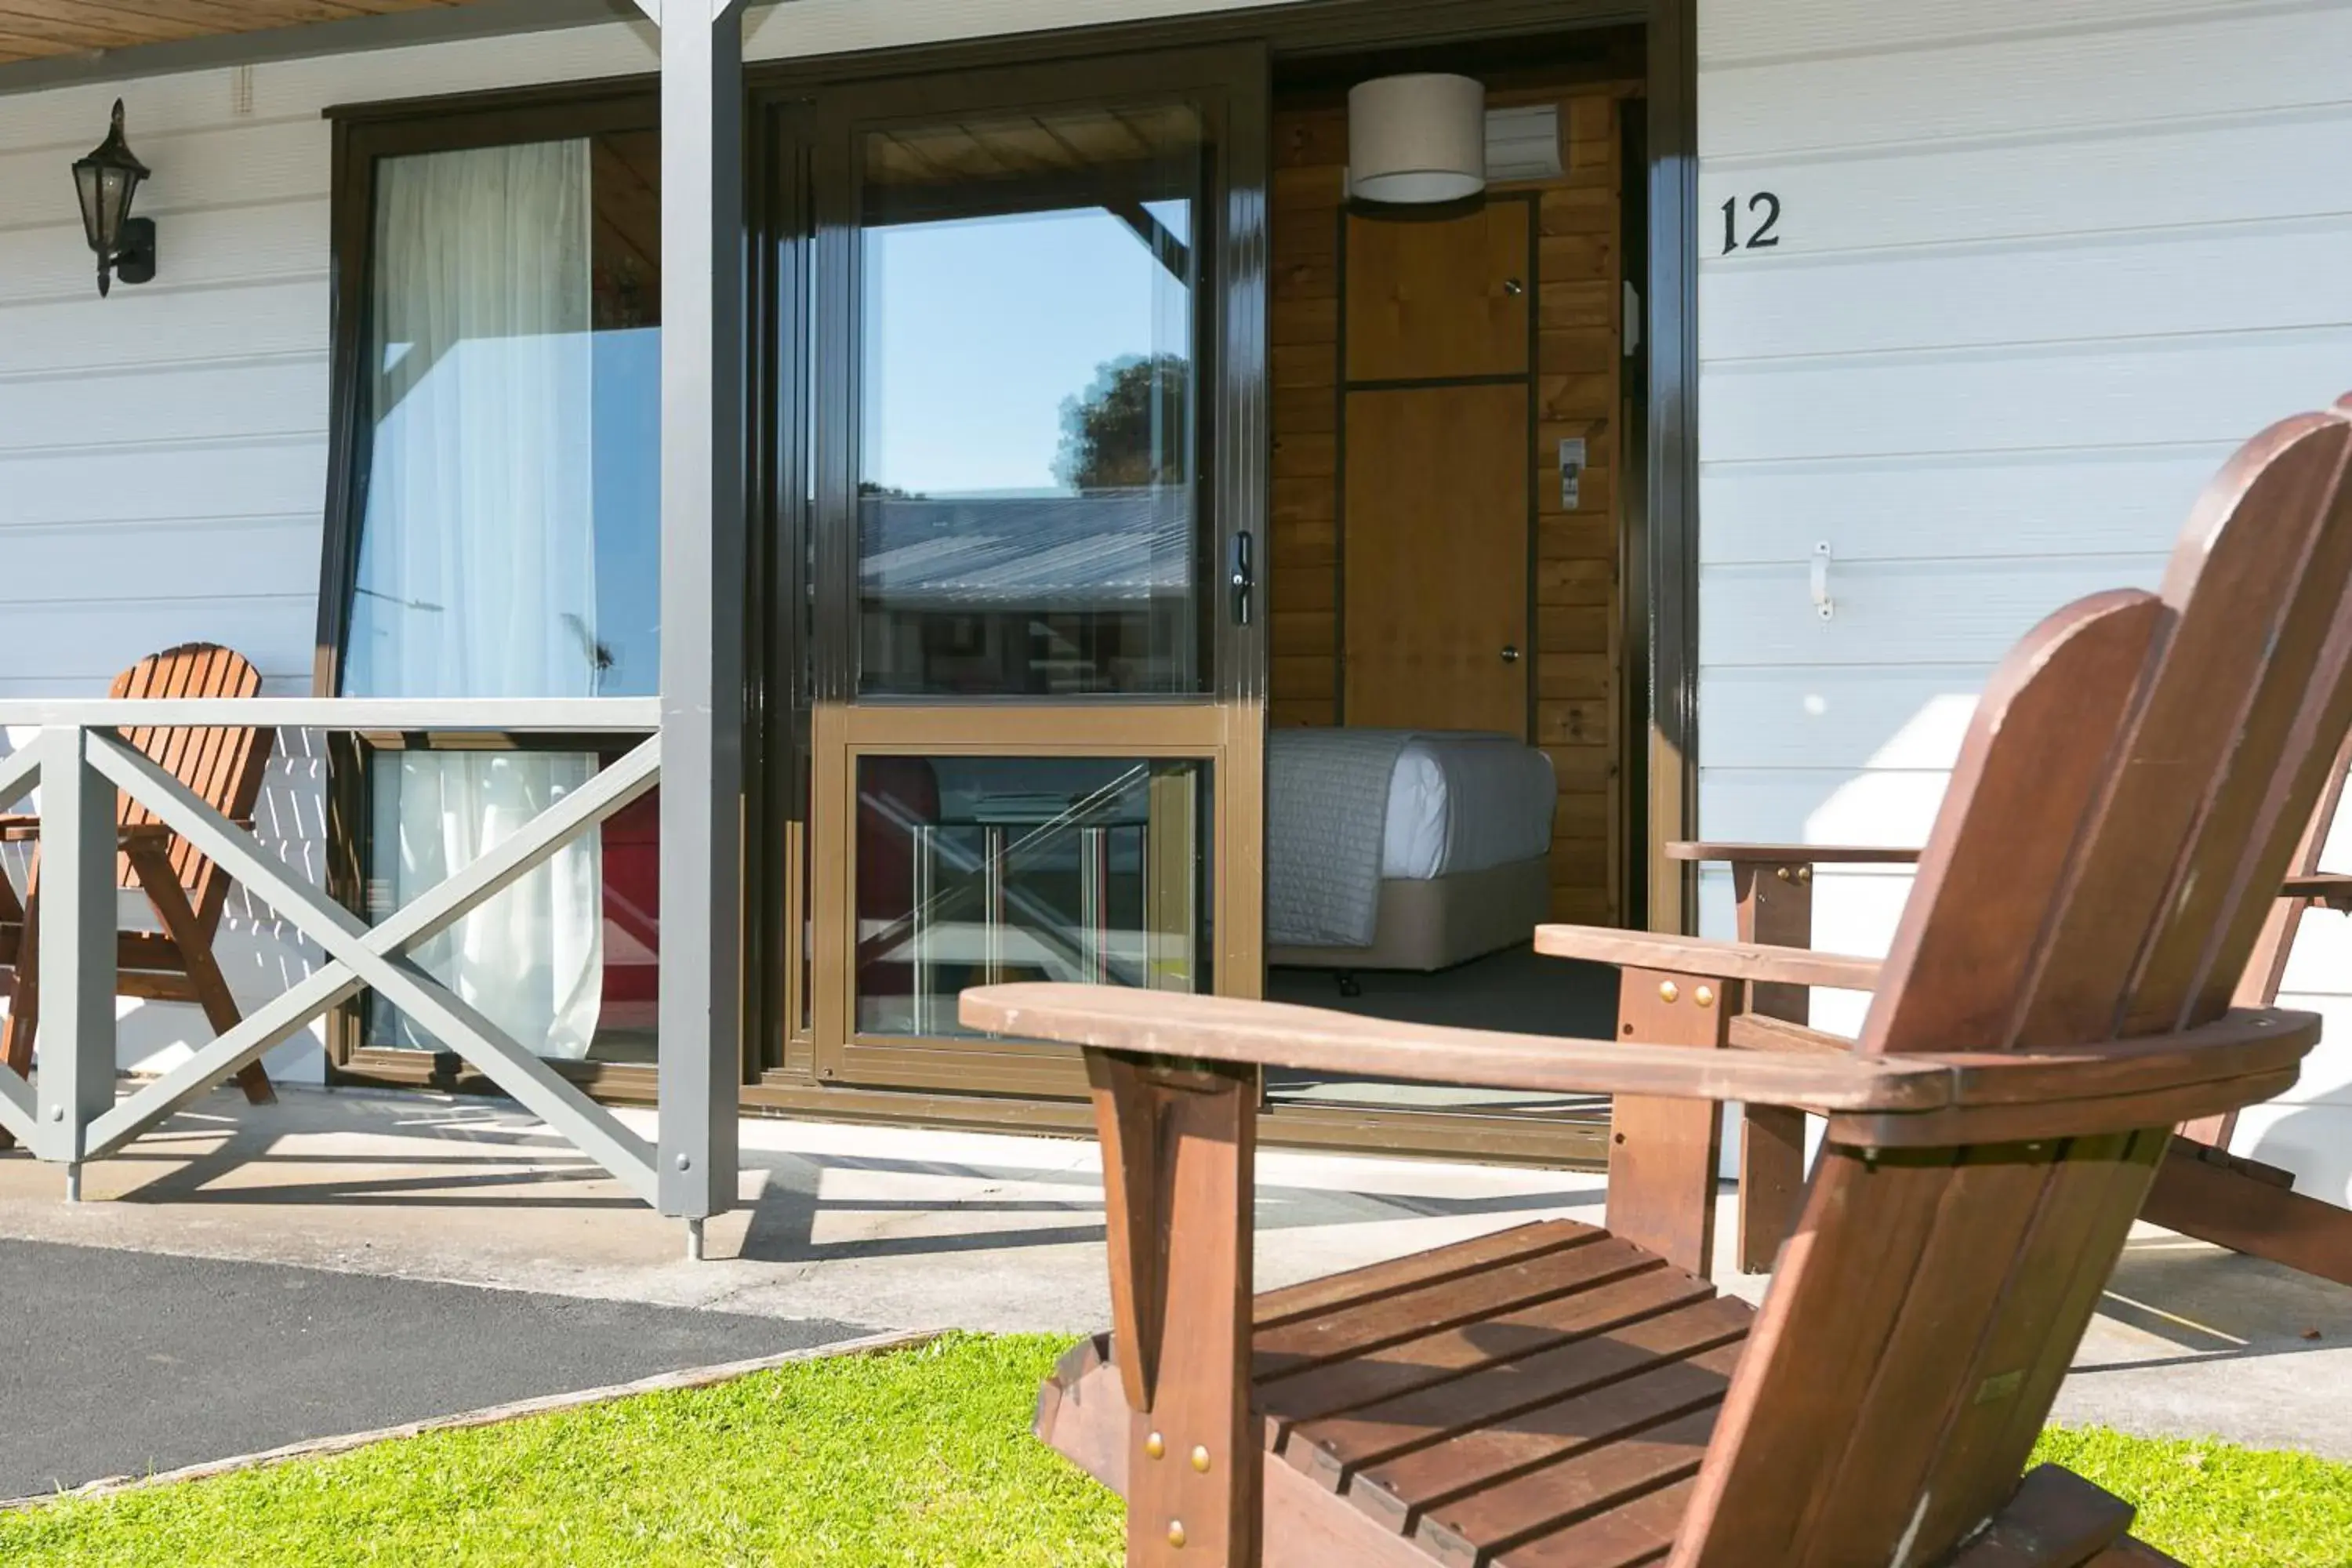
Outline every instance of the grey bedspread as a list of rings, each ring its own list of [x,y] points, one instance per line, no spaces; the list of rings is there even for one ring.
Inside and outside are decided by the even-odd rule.
[[[1376,934],[1390,797],[1400,757],[1417,731],[1333,729],[1280,729],[1269,734],[1267,810],[1267,942],[1277,946],[1370,946]]]

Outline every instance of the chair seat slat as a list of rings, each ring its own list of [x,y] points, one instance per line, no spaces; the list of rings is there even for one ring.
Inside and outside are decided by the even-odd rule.
[[[1654,1257],[1613,1237],[1564,1257],[1589,1266],[1573,1288],[1491,1317],[1426,1332],[1288,1377],[1258,1377],[1259,1401],[1283,1425],[1269,1436],[1278,1442],[1289,1423],[1316,1421],[1368,1406],[1490,1366],[1510,1363],[1640,1318],[1714,1297],[1714,1287],[1678,1271],[1663,1269]]]
[[[1574,1538],[1587,1524],[1644,1501],[1650,1495],[1695,1477],[1713,1431],[1715,1409],[1709,1405],[1655,1425],[1644,1423],[1608,1434],[1607,1440],[1560,1462],[1514,1479],[1439,1514],[1422,1528],[1419,1538],[1441,1563],[1468,1568],[1494,1559],[1475,1542],[1502,1541],[1503,1562],[1583,1563],[1591,1561],[1593,1544]],[[1643,1536],[1670,1544],[1675,1520],[1631,1521]],[[1648,1504],[1643,1513],[1675,1505],[1663,1498]]]
[[[1486,1321],[1495,1315],[1563,1296],[1628,1266],[1613,1253],[1594,1257],[1598,1245],[1590,1243],[1526,1259],[1514,1260],[1454,1279],[1412,1288],[1357,1304],[1346,1310],[1257,1331],[1254,1342],[1254,1376],[1263,1380],[1297,1373],[1439,1330]]]
[[[1622,1336],[1597,1343],[1588,1384],[1553,1400],[1365,1468],[1348,1487],[1351,1501],[1402,1530],[1491,1551],[1561,1522],[1570,1507],[1557,1500],[1545,1472],[1668,1421],[1698,1415],[1710,1435],[1744,1344],[1745,1321],[1731,1328],[1721,1312],[1685,1310],[1644,1330],[1649,1345],[1622,1351]]]
[[[1555,1220],[1515,1226],[1483,1237],[1464,1246],[1410,1255],[1259,1295],[1255,1303],[1255,1323],[1261,1331],[1297,1319],[1314,1317],[1354,1303],[1387,1296],[1402,1289],[1433,1284],[1601,1238],[1605,1231],[1573,1221]]]
[[[1755,1313],[1745,1302],[1718,1299],[1694,1301],[1506,1360],[1465,1375],[1293,1427],[1282,1451],[1290,1463],[1339,1490],[1359,1471],[1423,1449],[1432,1452],[1431,1470],[1463,1483],[1542,1459],[1551,1426],[1543,1412],[1597,1389],[1745,1337]],[[1282,1411],[1281,1390],[1260,1388],[1258,1398],[1269,1417]],[[1479,1325],[1481,1336],[1507,1346],[1507,1330],[1494,1321]],[[1478,1444],[1477,1437],[1506,1429],[1525,1442]],[[1408,1487],[1392,1469],[1383,1483],[1393,1489]],[[1407,1504],[1419,1500],[1412,1489],[1397,1489]]]
[[[1695,1490],[1695,1481],[1685,1479],[1637,1496],[1611,1511],[1571,1525],[1494,1559],[1495,1568],[1643,1568],[1663,1561],[1675,1543]]]

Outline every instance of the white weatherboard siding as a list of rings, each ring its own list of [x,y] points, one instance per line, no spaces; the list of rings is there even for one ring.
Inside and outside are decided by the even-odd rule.
[[[2333,401],[2352,377],[2352,3],[2202,0],[1700,0],[1702,596],[1701,826],[1709,838],[1919,843],[1927,833],[1975,698],[2000,652],[2048,612],[2095,587],[2153,584],[2194,496],[2233,447],[2274,419]],[[2294,1168],[2305,1191],[2352,1200],[2352,921],[2319,913],[2294,954],[2285,1000],[2327,1012],[2330,1037],[2285,1102],[2248,1114],[2238,1149]],[[1883,952],[1909,879],[1850,872],[1822,877],[1818,923],[1822,946]],[[1722,255],[1721,207],[1763,191],[1781,198],[1778,247]],[[1817,542],[1832,545],[1832,620],[1812,613],[1808,566]],[[1713,934],[1731,929],[1727,876],[1706,880],[1702,919]],[[1837,996],[1815,1009],[1833,1027],[1858,1023],[1863,999]],[[2352,868],[2352,822],[2332,862]]]
[[[328,106],[652,72],[659,58],[650,26],[620,23],[503,38],[341,55],[0,96],[0,698],[102,694],[112,675],[149,652],[187,639],[223,641],[255,659],[272,694],[309,694],[327,474],[331,147]],[[751,15],[746,54],[768,59],[1230,7],[1233,0],[800,0]],[[160,277],[100,300],[67,167],[101,138],[116,97],[127,100],[131,143],[154,173],[137,210],[160,223]],[[260,833],[289,862],[322,874],[323,763],[316,736],[283,735],[259,816]],[[240,998],[257,1004],[317,958],[239,898],[218,947]],[[165,1067],[205,1031],[193,1007],[122,1003],[124,1065]],[[274,1072],[316,1079],[320,1055],[309,1041],[274,1054]]]

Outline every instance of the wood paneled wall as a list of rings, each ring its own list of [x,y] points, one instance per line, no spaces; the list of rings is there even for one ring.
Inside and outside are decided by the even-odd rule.
[[[1496,89],[1494,106],[1559,100],[1565,143],[1563,178],[1496,190],[1539,192],[1538,527],[1535,742],[1551,755],[1560,784],[1552,865],[1553,918],[1592,924],[1621,921],[1622,807],[1620,521],[1617,510],[1622,338],[1621,105],[1638,89],[1632,83]],[[1273,722],[1331,726],[1342,720],[1338,613],[1341,595],[1338,457],[1343,185],[1348,127],[1342,102],[1278,107],[1275,117],[1272,563]],[[1589,463],[1575,511],[1564,510],[1556,458],[1560,439],[1586,439]]]

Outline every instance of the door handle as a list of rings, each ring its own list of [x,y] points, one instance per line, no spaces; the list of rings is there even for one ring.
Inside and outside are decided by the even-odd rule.
[[[1233,617],[1235,625],[1246,627],[1252,624],[1255,589],[1254,538],[1251,532],[1244,531],[1236,533],[1232,542],[1229,582],[1232,592]]]
[[[1521,651],[1517,645],[1507,645],[1501,651],[1502,660],[1507,664],[1516,664],[1521,659]]]

